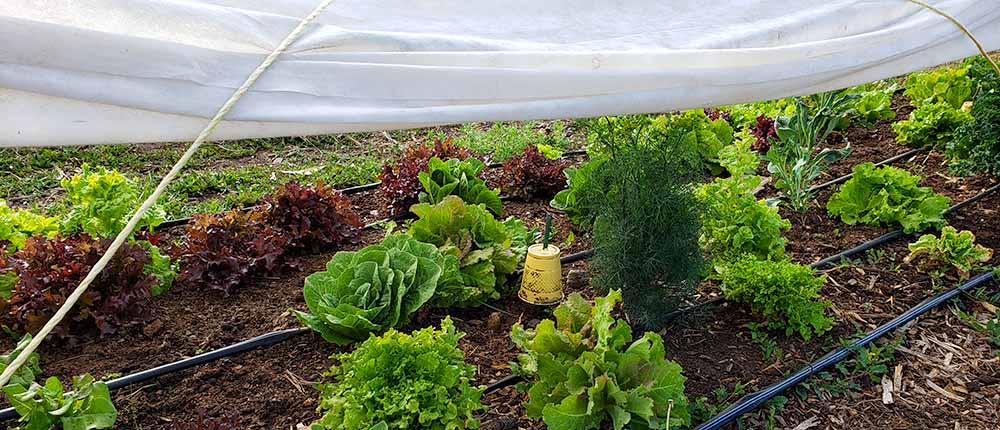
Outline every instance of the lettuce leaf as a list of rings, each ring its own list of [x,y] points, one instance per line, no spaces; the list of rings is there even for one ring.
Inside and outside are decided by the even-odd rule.
[[[955,109],[960,108],[964,102],[971,98],[975,84],[969,74],[970,66],[948,67],[922,72],[912,73],[906,80],[904,94],[910,98],[912,104],[918,108],[926,104],[945,103]]]
[[[592,225],[597,213],[597,208],[604,196],[604,187],[594,181],[594,174],[607,159],[599,156],[590,160],[577,167],[566,167],[563,172],[566,177],[566,188],[556,194],[550,202],[552,208],[565,212],[572,222],[577,225],[586,226]]]
[[[29,430],[38,429],[88,430],[113,428],[117,417],[117,412],[111,400],[108,387],[102,382],[95,382],[91,375],[74,376],[72,391],[65,391],[62,383],[55,377],[48,378],[43,386],[33,382],[28,386],[14,383],[3,388],[7,398],[20,416],[21,428]]]
[[[414,205],[410,210],[419,217],[410,227],[408,234],[418,241],[432,244],[437,247],[447,260],[443,265],[446,272],[438,286],[433,305],[439,307],[463,307],[478,306],[487,300],[499,298],[509,276],[516,271],[524,258],[528,243],[533,235],[521,222],[512,218],[502,222],[498,221],[487,211],[485,206],[467,204],[457,196],[448,196],[435,205],[425,203]],[[449,270],[457,264],[459,275],[453,276]]]
[[[419,201],[423,203],[437,204],[447,196],[454,195],[471,204],[482,204],[494,214],[502,215],[502,203],[499,197],[499,191],[488,187],[483,179],[479,177],[485,168],[485,163],[475,158],[468,158],[463,160],[451,159],[444,161],[436,157],[430,159],[428,163],[428,171],[419,173],[418,178],[425,191],[419,194]]]
[[[0,253],[6,244],[7,252],[12,252],[24,247],[27,238],[34,235],[44,235],[51,238],[58,232],[58,219],[54,217],[47,217],[28,210],[10,208],[4,200],[0,198]]]
[[[911,112],[907,119],[895,123],[891,126],[897,134],[896,141],[901,144],[914,147],[942,148],[951,142],[960,128],[974,119],[970,113],[945,103],[928,103],[921,106]]]
[[[915,242],[908,245],[910,253],[903,262],[916,264],[919,271],[930,274],[935,277],[941,277],[951,269],[954,268],[962,278],[967,278],[972,270],[985,263],[989,262],[993,255],[993,250],[975,243],[976,238],[972,232],[967,230],[960,231],[950,226],[944,226],[939,237],[929,234],[923,235]]]
[[[134,183],[116,171],[111,171],[101,168],[92,171],[85,163],[80,174],[61,181],[61,185],[66,191],[66,196],[72,206],[68,213],[62,220],[62,231],[66,233],[84,232],[98,238],[113,237],[124,228],[129,218],[139,207],[143,198],[141,193]],[[166,218],[165,210],[155,204],[140,220],[138,227],[155,227],[164,222]]]
[[[339,344],[348,344],[366,339],[369,335],[404,325],[413,313],[432,298],[442,273],[443,257],[433,245],[421,243],[405,235],[397,234],[389,236],[380,244],[372,245],[355,252],[338,252],[328,263],[325,271],[312,274],[305,279],[304,298],[311,313],[293,311],[301,322],[321,334],[325,340]]]
[[[690,420],[681,367],[674,362],[665,359],[665,351],[661,337],[651,331],[633,342],[631,328],[624,321],[615,319],[610,313],[621,298],[621,291],[613,290],[605,297],[598,297],[592,306],[576,292],[554,311],[555,320],[545,319],[533,329],[527,329],[516,323],[511,332],[512,340],[523,352],[511,366],[515,373],[529,381],[518,388],[528,390],[529,399],[525,406],[528,417],[541,418],[551,430],[570,430],[642,428],[680,428],[688,425]]]
[[[938,228],[945,223],[943,216],[950,203],[950,198],[936,193],[931,188],[917,186],[921,178],[898,168],[887,166],[876,168],[873,163],[864,163],[854,168],[853,177],[842,185],[826,204],[829,214],[850,225],[861,223],[873,225],[899,224],[906,233],[918,232],[933,227]]]
[[[699,241],[702,248],[712,261],[717,271],[722,266],[748,254],[760,259],[777,259],[784,258],[786,240],[782,236],[782,231],[790,229],[791,223],[780,216],[778,209],[755,197],[752,191],[761,184],[761,178],[757,176],[744,177],[716,178],[713,182],[703,185],[696,190],[696,197],[705,204],[706,209],[702,217],[702,227]]]
[[[475,367],[464,362],[464,353],[456,346],[464,334],[456,331],[452,321],[447,317],[442,321],[440,331],[430,327],[407,334],[392,330],[379,337],[372,337],[362,343],[353,352],[336,355],[338,364],[325,375],[334,378],[334,382],[317,385],[321,394],[319,410],[323,415],[311,428],[317,430],[362,430],[415,429],[458,430],[478,428],[479,423],[474,414],[486,409],[480,401],[483,388],[470,385],[475,375]]]
[[[818,335],[832,329],[832,319],[825,316],[825,310],[831,303],[818,297],[818,291],[826,282],[826,275],[814,276],[811,267],[784,260],[759,260],[748,255],[726,266],[722,273],[723,291],[727,299],[748,304],[752,310],[768,319],[768,327],[772,329],[784,329],[787,335],[798,334],[808,341],[814,334]]]

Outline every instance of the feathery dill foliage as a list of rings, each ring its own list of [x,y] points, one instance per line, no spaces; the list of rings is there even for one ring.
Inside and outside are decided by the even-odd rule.
[[[648,135],[645,129],[648,123],[645,116],[618,117],[601,135],[602,144],[607,148],[610,159],[594,172],[597,182],[606,188],[606,201],[599,207],[594,227],[595,255],[592,264],[595,270],[595,284],[603,290],[622,289],[625,310],[634,326],[644,330],[661,328],[663,315],[679,306],[694,293],[703,263],[698,244],[701,205],[693,194],[693,183],[701,174],[701,169],[690,168],[690,158],[680,139]]]

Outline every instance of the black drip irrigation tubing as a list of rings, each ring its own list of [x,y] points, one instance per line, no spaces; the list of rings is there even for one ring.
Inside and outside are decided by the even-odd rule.
[[[882,245],[905,235],[902,230],[897,229],[857,246],[834,255],[827,257],[812,264],[812,268],[820,268],[832,264],[838,263],[843,259]],[[947,216],[992,194],[1000,190],[1000,182],[990,187],[978,194],[954,205],[947,209],[943,215]]]
[[[928,148],[916,148],[889,158],[874,164],[876,167],[893,163],[899,160],[904,159],[928,150]],[[809,188],[809,192],[814,192],[835,185],[845,182],[853,177],[853,172],[848,174],[821,184]]]
[[[108,388],[112,390],[147,381],[151,379],[245,352],[260,347],[271,346],[312,331],[308,328],[296,328],[276,331],[248,339],[232,345],[112,380],[107,382]],[[846,256],[872,248],[902,235],[902,231],[896,231],[815,263],[811,266],[818,269],[824,261],[837,257],[833,261],[837,261]],[[992,277],[992,273],[987,273],[974,279],[965,285],[939,295],[925,302],[935,302],[932,307]],[[487,386],[483,394],[488,394],[523,381],[519,375],[509,375]],[[977,195],[951,207],[944,214],[948,214],[977,201],[1000,189],[1000,183]],[[677,310],[667,315],[668,319],[690,312],[696,309],[724,302],[722,297]],[[595,249],[588,249],[567,255],[561,258],[561,265],[588,259],[594,254]],[[706,427],[712,420],[702,424],[695,430],[707,430],[717,428],[738,416],[752,409],[782,391],[778,391],[756,403],[750,408],[719,423],[714,427]],[[817,364],[841,350],[835,350],[809,367],[793,375],[787,381],[809,369],[817,369],[782,390],[796,384],[822,368],[815,368]],[[779,383],[745,398],[722,413],[724,414],[745,402],[754,402],[767,390],[780,384]],[[360,192],[378,187],[378,182],[341,190],[344,194]],[[850,174],[813,187],[813,191],[843,182],[851,178]],[[0,410],[0,421],[10,420],[19,417],[13,408]],[[916,149],[880,162],[878,165],[885,164],[913,155],[922,150]],[[398,216],[378,221],[365,225],[363,229],[368,229],[385,222],[394,220],[405,219],[408,214],[403,214]],[[881,327],[856,343],[862,346],[893,329],[887,329],[876,337],[869,339]],[[913,311],[912,309],[886,324],[891,324]],[[887,240],[886,236],[898,233],[898,235]],[[577,155],[572,151],[568,151],[563,155]],[[173,221],[186,223],[187,219]],[[824,368],[836,362],[824,364]],[[910,318],[916,318],[923,311]],[[587,151],[574,151],[582,154]],[[867,339],[866,343],[859,343]]]
[[[338,190],[341,194],[350,195],[372,190],[378,188],[381,184],[380,180],[377,182],[354,186]],[[187,217],[165,221],[157,226],[163,229],[176,227],[187,224],[191,219],[191,217]],[[568,157],[582,155],[586,155],[588,151],[584,150],[572,150],[563,152],[562,157]],[[495,162],[487,165],[490,168],[497,168],[502,166],[502,163]],[[242,208],[240,210],[252,210],[261,207],[261,205],[255,205]],[[385,220],[374,223],[377,224],[385,221]]]
[[[110,390],[116,390],[134,384],[144,382],[157,377],[183,370],[260,347],[269,346],[282,342],[296,336],[310,332],[310,328],[297,328],[276,331],[245,340],[241,342],[208,352],[115,379],[105,382]],[[19,416],[13,407],[0,410],[0,421],[13,419]]]
[[[279,330],[255,337],[211,351],[111,380],[106,383],[110,390],[116,390],[131,385],[144,382],[157,377],[177,372],[210,362],[245,352],[256,348],[271,346],[313,331],[309,328],[299,328]],[[512,374],[488,386],[485,393],[489,393],[520,382],[520,378]],[[562,264],[568,264],[588,258],[594,253],[591,249],[566,255],[560,259]],[[13,419],[19,417],[13,408],[0,410],[0,421]]]
[[[716,430],[736,419],[740,416],[755,409],[773,397],[846,358],[856,349],[867,345],[888,333],[912,321],[924,313],[968,290],[977,287],[993,278],[993,272],[988,272],[980,275],[952,289],[929,298],[886,323],[867,333],[864,337],[853,342],[849,345],[839,347],[802,369],[788,377],[761,390],[744,397],[719,414],[696,427],[695,430]]]
[[[844,251],[824,258],[809,265],[813,269],[819,269],[831,264],[839,263],[844,259],[865,251],[876,248],[906,235],[901,230],[897,229]],[[991,195],[1000,190],[1000,182],[990,187],[978,194],[954,205],[947,209],[943,214],[946,216]],[[664,316],[667,321],[699,309],[720,304],[725,301],[724,297],[720,297],[673,311]]]

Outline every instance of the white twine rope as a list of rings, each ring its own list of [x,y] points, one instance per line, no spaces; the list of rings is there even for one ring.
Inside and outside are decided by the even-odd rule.
[[[951,22],[961,30],[974,44],[981,54],[992,66],[996,72],[998,77],[1000,77],[1000,67],[990,56],[976,37],[972,34],[970,30],[959,21],[951,15],[936,7],[929,4],[922,0],[907,0],[913,3],[921,6],[943,17]]]
[[[172,168],[162,179],[154,191],[131,217],[125,227],[118,234],[108,249],[66,301],[39,331],[27,346],[5,370],[0,376],[0,387],[5,386],[16,371],[45,338],[63,319],[90,285],[102,271],[133,232],[139,221],[163,193],[169,184],[178,174],[223,119],[259,78],[289,46],[301,36],[309,26],[334,0],[323,0],[309,15],[302,19],[298,25],[264,60],[247,78],[217,112],[211,120]]]
[[[334,0],[323,0],[264,60],[247,78],[243,83],[224,104],[172,168],[161,180],[157,187],[132,216],[121,232],[117,235],[109,248],[80,284],[71,294],[60,308],[39,331],[23,351],[11,362],[0,376],[0,387],[5,386],[13,375],[24,363],[29,355],[34,352],[45,338],[65,317],[89,286],[107,265],[135,229],[139,221],[163,193],[168,185],[179,173],[208,137],[239,100],[254,84],[259,78],[288,47],[303,34],[307,28]],[[953,23],[972,40],[981,53],[991,64],[1000,76],[1000,68],[969,30],[956,19],[943,11],[920,0],[906,0],[924,7],[944,17]]]

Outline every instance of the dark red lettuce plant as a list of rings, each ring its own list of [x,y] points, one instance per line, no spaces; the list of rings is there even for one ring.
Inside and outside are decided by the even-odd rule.
[[[235,209],[221,214],[203,214],[192,217],[182,242],[175,250],[175,257],[179,259],[181,268],[176,281],[183,285],[207,288],[221,291],[226,294],[253,277],[272,273],[279,269],[280,259],[289,247],[289,240],[281,229],[271,226],[268,222],[269,213],[264,209],[246,210]]]
[[[8,300],[3,301],[2,319],[4,324],[16,333],[35,332],[50,318],[79,284],[110,245],[112,239],[96,240],[82,233],[65,237],[48,238],[37,236],[28,239],[23,248],[7,258],[5,264],[0,264],[16,274],[17,278]],[[95,330],[101,335],[110,334],[140,319],[151,296],[150,288],[158,282],[154,275],[147,273],[144,267],[152,261],[147,249],[141,245],[126,243],[119,250],[116,255],[83,295],[68,317],[72,324],[58,326],[52,334],[64,338],[71,334],[81,334]]]
[[[463,159],[472,157],[480,158],[474,151],[455,145],[449,140],[436,141],[434,145],[417,145],[407,148],[398,160],[384,165],[379,177],[381,181],[380,190],[388,202],[388,207],[392,216],[407,212],[410,206],[418,202],[418,197],[423,188],[418,178],[419,173],[428,171],[428,163],[430,159],[435,157],[445,161],[452,158]]]
[[[710,108],[704,108],[704,112],[708,118],[714,121],[719,119],[723,119],[728,123],[732,124],[732,118],[729,112],[720,109]]]
[[[761,114],[756,117],[756,124],[751,125],[749,129],[751,133],[757,140],[751,145],[751,149],[763,154],[767,152],[770,148],[772,139],[777,139],[777,135],[774,119]]]
[[[284,231],[290,248],[317,251],[321,246],[357,243],[358,232],[363,225],[359,215],[352,209],[349,199],[339,192],[321,182],[313,186],[306,186],[293,182],[289,182],[280,187],[277,191],[263,198],[268,206],[268,221],[271,225]]]
[[[533,144],[524,148],[523,153],[504,162],[499,177],[499,183],[502,193],[512,198],[524,200],[539,199],[549,199],[565,187],[566,182],[563,171],[567,163],[563,160],[555,160],[545,157]]]

